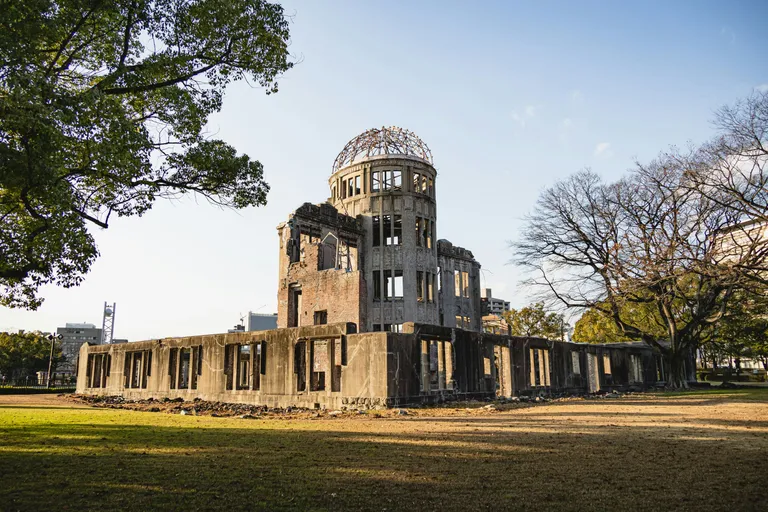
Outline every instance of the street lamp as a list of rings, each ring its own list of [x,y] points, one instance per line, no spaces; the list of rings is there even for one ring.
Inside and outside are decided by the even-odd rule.
[[[47,382],[46,387],[50,389],[51,382],[52,362],[54,350],[54,344],[56,340],[60,340],[64,337],[60,334],[49,334],[47,337],[51,342],[49,361],[47,376]]]

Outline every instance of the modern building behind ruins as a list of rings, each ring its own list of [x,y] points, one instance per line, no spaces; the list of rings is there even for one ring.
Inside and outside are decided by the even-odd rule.
[[[281,406],[334,407],[374,407],[465,398],[597,391],[603,389],[643,388],[665,379],[658,357],[646,344],[583,345],[481,332],[480,265],[470,251],[438,238],[437,199],[438,177],[429,148],[415,135],[398,127],[367,131],[349,142],[335,160],[328,182],[330,197],[323,205],[303,204],[277,227],[280,246],[277,329],[156,340],[118,345],[86,346],[80,349],[78,392],[122,395],[130,398],[177,397]]]

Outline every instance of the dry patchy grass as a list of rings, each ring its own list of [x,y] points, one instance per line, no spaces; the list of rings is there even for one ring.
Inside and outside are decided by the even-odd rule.
[[[311,419],[244,419],[185,416],[80,407],[51,398],[5,397],[0,398],[0,509],[7,510],[139,510],[143,509],[326,510],[508,510],[747,510],[764,508],[765,466],[768,454],[768,389],[635,396],[618,400],[583,400],[496,412],[472,410],[419,410],[405,417],[390,415]]]

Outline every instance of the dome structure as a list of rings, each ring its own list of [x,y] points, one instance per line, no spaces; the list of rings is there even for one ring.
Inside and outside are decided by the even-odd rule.
[[[431,165],[433,164],[432,154],[428,146],[417,136],[411,131],[398,127],[394,126],[368,130],[349,141],[335,159],[333,166],[333,173],[349,165],[372,157],[388,155],[397,156],[401,155],[418,158],[427,162]]]

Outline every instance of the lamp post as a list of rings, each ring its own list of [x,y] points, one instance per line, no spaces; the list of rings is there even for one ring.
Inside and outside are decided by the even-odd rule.
[[[47,375],[47,382],[46,387],[50,389],[51,383],[52,362],[54,351],[54,345],[56,340],[60,340],[64,337],[60,334],[49,334],[47,338],[51,341],[48,370]]]

